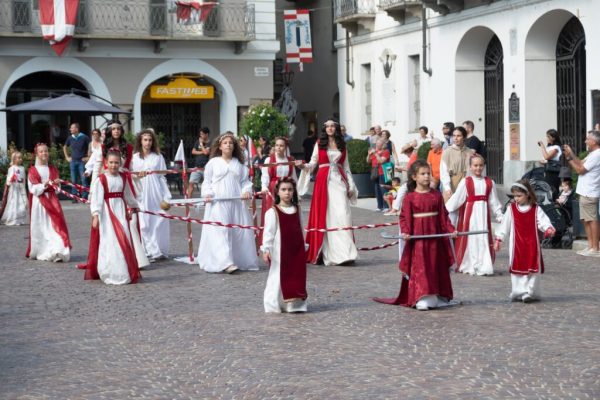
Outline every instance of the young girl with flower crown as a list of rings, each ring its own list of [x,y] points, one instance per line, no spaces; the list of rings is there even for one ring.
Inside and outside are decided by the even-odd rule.
[[[511,188],[514,200],[506,210],[500,226],[496,233],[495,251],[499,251],[502,243],[508,239],[509,259],[509,267],[511,275],[512,290],[509,296],[512,301],[522,301],[526,303],[540,299],[540,285],[541,275],[544,271],[544,264],[541,252],[539,236],[539,231],[544,232],[544,238],[554,236],[555,230],[548,217],[541,208],[537,206],[535,192],[527,180],[521,180],[514,183]]]
[[[47,144],[37,144],[34,150],[35,158],[35,164],[29,168],[28,177],[28,187],[30,194],[30,236],[26,257],[39,260],[56,262],[60,261],[65,262],[69,261],[71,245],[68,231],[62,208],[53,185],[60,185],[58,169],[49,164],[49,153]]]
[[[5,190],[6,192],[5,201],[1,215],[0,223],[6,225],[22,225],[26,223],[27,211],[27,195],[25,185],[25,170],[22,165],[23,161],[22,153],[16,151],[11,154],[11,163],[7,172]]]

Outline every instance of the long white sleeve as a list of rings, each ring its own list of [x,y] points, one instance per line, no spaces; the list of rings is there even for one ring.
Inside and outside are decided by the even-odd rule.
[[[92,216],[97,215],[101,216],[103,211],[104,201],[104,187],[101,182],[97,182],[93,187],[91,191],[90,209]]]
[[[553,226],[549,218],[546,214],[539,205],[536,209],[536,216],[537,226],[540,231],[544,232],[548,229],[553,227]]]
[[[343,168],[345,172],[348,183],[348,188],[349,192],[348,195],[351,204],[356,205],[358,196],[358,191],[352,176],[349,164],[348,155],[346,152],[346,156],[343,164]]]
[[[206,164],[204,171],[204,178],[203,182],[201,186],[201,192],[203,196],[209,196],[214,197],[215,194],[212,185],[213,166],[215,158]]]
[[[277,233],[277,220],[276,211],[272,209],[266,210],[265,217],[263,235],[263,242],[261,247],[261,251],[264,252],[268,251],[272,252],[273,247],[276,233]]]
[[[501,224],[495,232],[496,238],[503,241],[510,237],[511,232],[513,225],[513,221],[512,208],[509,206],[503,216]]]
[[[240,171],[241,169],[240,178],[241,193],[249,193],[253,194],[253,183],[249,178],[249,169],[245,168],[243,164],[240,164]]]
[[[440,180],[442,184],[442,190],[447,191],[447,190],[451,190],[451,182],[447,165],[446,164],[443,159],[441,160],[440,161]]]
[[[458,210],[465,202],[467,197],[466,180],[464,179],[459,182],[459,183],[455,191],[445,205],[448,212],[453,212]]]
[[[42,177],[42,183],[38,184],[33,184],[28,178],[28,189],[31,194],[38,197],[42,195],[46,189],[44,184],[45,182]]]
[[[494,216],[497,222],[501,222],[503,217],[502,210],[502,205],[499,200],[496,188],[496,184],[492,181],[492,188],[489,197],[488,202],[492,216]]]
[[[310,179],[312,171],[315,169],[318,163],[318,143],[316,143],[310,160],[308,163],[304,164],[304,168],[302,168],[297,184],[298,194],[302,196],[307,193],[310,185]]]
[[[269,168],[267,167],[262,167],[261,170],[261,190],[265,191],[268,190],[270,181]]]
[[[124,186],[123,191],[123,198],[128,208],[139,208],[139,205],[137,200],[134,195],[131,187],[129,183],[125,180],[123,183]],[[98,185],[101,186],[103,185]]]

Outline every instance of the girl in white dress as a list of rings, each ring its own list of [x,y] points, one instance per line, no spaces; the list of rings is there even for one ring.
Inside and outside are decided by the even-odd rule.
[[[11,164],[7,172],[5,190],[7,191],[4,210],[1,217],[0,223],[6,225],[15,226],[25,224],[27,215],[27,195],[25,185],[26,176],[24,167],[22,165],[23,157],[20,152],[16,151],[11,154]]]
[[[205,167],[204,180],[202,187],[202,193],[206,201],[206,207],[204,215],[205,220],[246,225],[252,225],[252,219],[245,201],[252,198],[252,183],[248,178],[248,169],[244,164],[243,154],[238,142],[232,133],[226,133],[217,138],[211,147],[211,158]],[[207,272],[221,272],[232,273],[239,269],[246,270],[258,270],[255,236],[254,232],[249,229],[231,228],[203,225],[198,254],[199,267]],[[240,198],[244,200],[212,201],[220,198]]]
[[[298,181],[298,195],[304,195],[308,190],[310,182],[310,175],[313,170],[318,169],[312,198],[308,223],[308,227],[318,229],[351,226],[352,222],[350,204],[356,204],[358,192],[352,177],[346,150],[346,145],[341,132],[339,123],[330,119],[323,124],[323,132],[313,151],[310,162],[306,164],[297,159],[296,165],[303,168]],[[312,264],[318,264],[322,262],[326,265],[352,264],[358,257],[357,249],[355,245],[353,231],[341,231],[327,232],[309,231],[306,236],[306,241],[309,246],[307,257],[307,261]]]
[[[451,213],[460,210],[457,226],[459,232],[488,230],[488,235],[482,234],[458,237],[455,243],[457,271],[472,275],[494,275],[493,266],[495,259],[495,253],[493,249],[493,234],[491,226],[492,217],[499,223],[502,219],[502,206],[498,199],[495,183],[488,177],[484,177],[485,161],[481,155],[473,155],[470,159],[470,175],[460,181],[456,190],[446,203],[446,209]]]
[[[53,166],[48,164],[49,152],[46,144],[37,144],[34,150],[36,156],[35,165],[30,167],[28,175],[28,188],[31,196],[30,205],[30,238],[26,256],[32,259],[56,262],[68,262],[70,258],[70,251],[71,247],[69,235],[63,211],[53,186],[61,184],[58,170]]]
[[[91,202],[92,226],[99,229],[99,249],[97,265],[97,271],[100,278],[104,283],[118,285],[130,283],[134,283],[141,277],[131,239],[128,220],[130,216],[127,210],[127,206],[135,213],[138,208],[138,204],[129,185],[125,174],[119,172],[121,161],[121,153],[116,149],[110,149],[107,154],[107,172],[100,175],[93,189]]]
[[[307,312],[306,273],[306,263],[305,248],[301,217],[294,179],[287,177],[279,179],[274,189],[275,193],[275,205],[265,213],[265,219],[262,250],[264,260],[270,267],[266,287],[264,293],[264,308],[266,313],[297,312]]]
[[[161,212],[160,203],[172,198],[164,174],[147,174],[148,171],[159,170],[166,170],[166,163],[160,152],[156,135],[152,130],[146,129],[139,133],[136,140],[135,152],[132,159],[131,170],[138,173],[133,175],[136,185],[140,190],[137,196],[141,209],[154,212]],[[147,256],[150,261],[169,257],[170,233],[169,220],[161,217],[142,213],[139,217],[143,245]]]
[[[499,251],[502,243],[508,236],[509,264],[509,270],[511,274],[512,289],[509,298],[513,301],[520,301],[528,303],[539,299],[541,294],[540,285],[541,275],[544,271],[544,264],[540,248],[539,231],[544,232],[544,238],[555,236],[555,230],[546,214],[536,203],[536,194],[527,180],[521,180],[514,183],[511,187],[514,201],[510,204],[505,213],[501,224],[496,234],[495,251]]]

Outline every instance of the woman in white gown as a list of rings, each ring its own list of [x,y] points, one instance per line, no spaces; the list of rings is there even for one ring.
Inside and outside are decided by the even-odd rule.
[[[352,222],[350,204],[356,204],[358,193],[350,169],[346,151],[345,142],[341,133],[340,126],[336,121],[329,120],[324,123],[323,132],[313,152],[310,162],[303,165],[301,161],[297,161],[296,165],[303,168],[298,181],[298,191],[301,196],[308,191],[311,172],[318,167],[312,199],[308,223],[308,228],[327,228],[351,226]],[[306,236],[306,242],[309,246],[307,257],[307,261],[312,264],[317,264],[323,261],[325,265],[336,265],[352,263],[358,256],[352,231],[321,232],[309,231]]]
[[[5,225],[14,226],[26,224],[27,212],[27,195],[25,185],[26,176],[24,167],[22,166],[23,158],[20,152],[16,151],[11,154],[11,165],[7,171],[6,182],[6,189],[8,192],[6,196],[6,201],[4,211],[0,212],[2,216],[0,223]]]
[[[53,166],[48,164],[49,154],[47,144],[38,144],[34,150],[36,156],[35,165],[30,167],[28,175],[28,186],[31,197],[30,222],[30,238],[26,256],[33,259],[56,262],[68,262],[70,258],[70,250],[71,246],[67,226],[59,200],[52,185],[60,185],[59,171]]]
[[[140,276],[134,249],[132,244],[127,212],[127,207],[137,211],[138,205],[125,174],[119,172],[121,161],[121,154],[115,150],[109,150],[107,157],[107,172],[100,175],[92,190],[90,209],[93,217],[92,226],[99,229],[99,248],[97,266],[97,272],[101,280],[107,284],[119,285],[136,282]]]
[[[218,201],[219,198],[231,198],[252,199],[252,184],[248,177],[248,169],[244,164],[242,149],[232,133],[226,133],[217,138],[211,148],[211,158],[205,167],[203,184],[201,189],[204,197],[207,201],[204,216],[205,220],[246,225],[252,225],[252,219],[245,202],[241,200]],[[251,229],[231,228],[203,225],[198,254],[198,261],[201,269],[207,272],[221,272],[232,273],[239,269],[246,270],[258,270],[255,235]]]
[[[483,176],[486,161],[479,155],[475,155],[470,158],[470,175],[460,181],[455,191],[445,205],[448,212],[456,212],[460,210],[457,226],[457,231],[488,231],[487,235],[481,234],[458,237],[455,242],[457,271],[472,275],[494,275],[493,266],[495,259],[495,253],[493,249],[493,234],[491,224],[492,217],[499,223],[502,219],[502,206],[498,199],[495,183],[489,178]]]
[[[131,170],[138,173],[133,176],[140,191],[137,196],[141,209],[154,212],[162,212],[160,206],[161,202],[171,199],[171,194],[164,175],[160,174],[153,174],[147,175],[147,171],[160,170],[166,170],[166,163],[159,150],[156,136],[152,130],[146,129],[139,133],[136,140],[135,152],[132,159]],[[139,217],[142,240],[147,257],[152,260],[168,258],[170,239],[169,220],[161,217],[142,213]]]

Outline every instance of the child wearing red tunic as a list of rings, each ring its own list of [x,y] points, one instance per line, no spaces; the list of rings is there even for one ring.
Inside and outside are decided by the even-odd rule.
[[[403,278],[399,295],[393,299],[375,298],[374,300],[382,303],[414,307],[421,311],[449,305],[453,295],[450,277],[450,268],[453,264],[453,258],[448,237],[428,239],[414,239],[410,237],[417,235],[442,234],[448,233],[456,237],[456,232],[449,219],[442,196],[438,191],[430,189],[431,171],[429,166],[424,160],[416,160],[409,170],[408,194],[403,200],[400,218],[401,235],[405,245],[400,262],[400,268]]]
[[[514,200],[506,210],[501,224],[496,233],[495,251],[499,251],[502,242],[509,238],[509,256],[512,290],[509,296],[512,301],[521,301],[527,303],[540,299],[540,285],[541,275],[544,271],[544,265],[541,252],[538,230],[544,232],[544,237],[550,237],[554,235],[555,231],[549,219],[542,209],[536,205],[536,195],[529,183],[525,180],[521,180],[511,185],[511,190]]]
[[[293,157],[287,156],[287,151],[288,147],[286,138],[280,137],[276,137],[274,145],[274,151],[267,160],[268,164],[284,163],[289,162],[289,165],[271,165],[267,167],[263,167],[261,171],[261,190],[262,194],[261,215],[261,222],[264,226],[266,212],[273,206],[273,199],[275,195],[275,187],[279,179],[283,177],[288,177],[296,180],[296,176]],[[262,231],[259,236],[262,244]]]
[[[59,172],[55,167],[48,164],[49,154],[47,144],[37,144],[34,150],[36,157],[35,165],[29,168],[28,175],[28,182],[30,206],[30,234],[26,257],[39,260],[56,262],[60,261],[69,262],[71,245],[68,231],[64,215],[58,198],[55,192],[54,185],[60,185]]]
[[[266,212],[264,230],[262,250],[264,260],[270,267],[268,279],[264,294],[264,308],[266,313],[297,312],[307,312],[306,273],[306,254],[295,183],[292,178],[284,177],[279,180],[275,187],[275,205]]]

